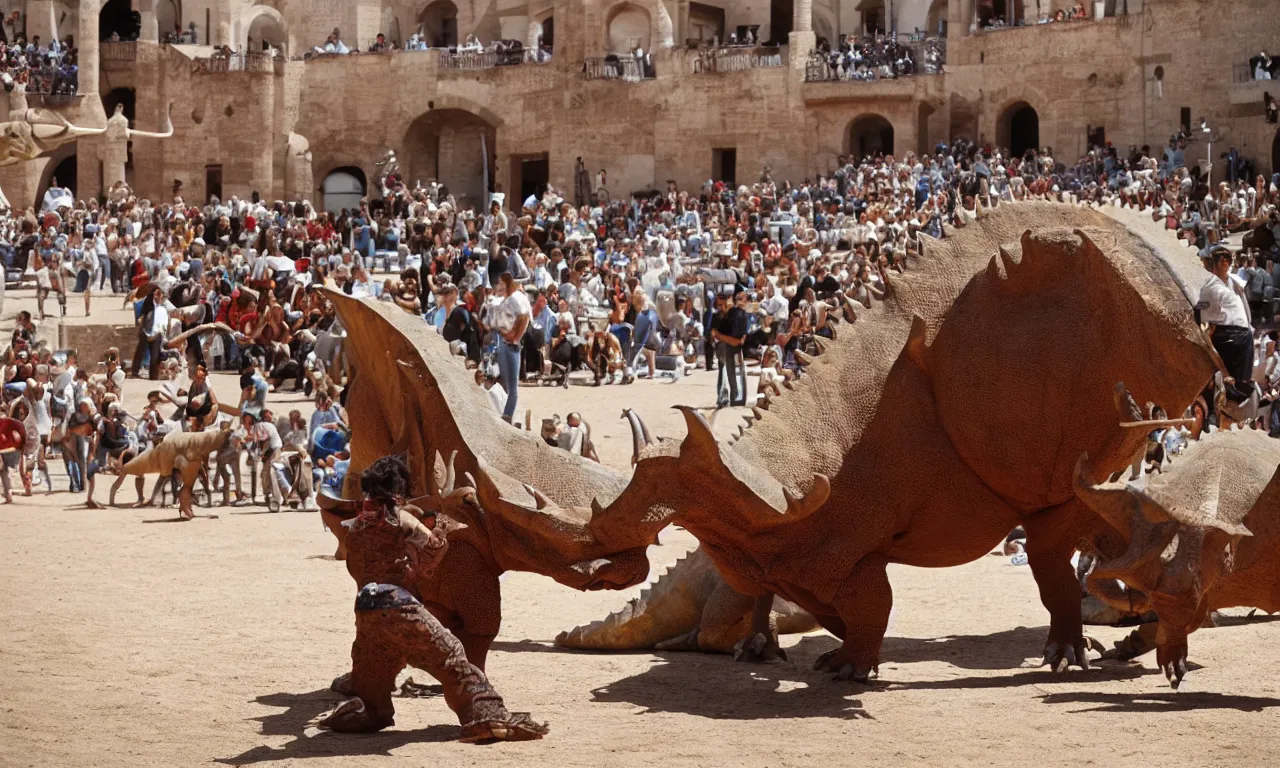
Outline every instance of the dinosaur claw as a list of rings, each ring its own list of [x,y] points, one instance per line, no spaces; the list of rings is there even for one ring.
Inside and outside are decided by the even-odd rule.
[[[777,659],[786,661],[786,654],[778,645],[776,636],[768,635],[762,632],[757,632],[749,638],[745,638],[736,645],[734,657],[735,661],[741,661],[747,663],[765,663]]]

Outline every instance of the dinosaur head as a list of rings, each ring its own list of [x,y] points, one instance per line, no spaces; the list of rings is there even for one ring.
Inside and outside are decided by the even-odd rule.
[[[985,270],[972,277],[940,322],[915,321],[905,351],[929,376],[939,421],[960,456],[988,486],[1016,506],[1029,511],[1064,503],[1072,497],[1074,459],[1087,450],[1099,472],[1114,472],[1129,464],[1157,423],[1145,421],[1133,400],[1154,402],[1172,416],[1181,416],[1221,363],[1197,324],[1189,301],[1151,246],[1122,228],[1091,227],[1087,229],[1046,228],[1025,231],[1020,242],[1001,246]]]
[[[1201,626],[1211,608],[1207,594],[1234,567],[1235,551],[1242,538],[1252,535],[1243,522],[1245,510],[1223,498],[1233,490],[1224,488],[1223,468],[1207,462],[1188,463],[1184,458],[1176,469],[1189,475],[1174,488],[1135,489],[1118,482],[1094,483],[1094,471],[1086,454],[1076,463],[1076,495],[1129,543],[1123,553],[1104,553],[1091,574],[1090,581],[1116,579],[1127,586],[1130,608],[1141,611],[1155,611],[1161,620],[1157,641],[1160,666],[1179,681],[1185,672],[1187,636]],[[1280,481],[1274,477],[1264,493],[1280,501]]]

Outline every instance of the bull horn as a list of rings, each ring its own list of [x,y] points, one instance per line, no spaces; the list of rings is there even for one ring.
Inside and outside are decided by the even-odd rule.
[[[168,138],[174,135],[174,129],[172,121],[173,103],[171,100],[168,106],[165,119],[165,128],[160,132],[152,132],[129,129],[128,136],[131,139],[136,137],[161,139]]]
[[[1119,427],[1126,429],[1136,429],[1144,431],[1149,431],[1172,427],[1187,427],[1191,426],[1195,423],[1195,419],[1191,418],[1181,418],[1179,419],[1156,419],[1128,422],[1120,422]]]
[[[687,430],[687,435],[681,445],[681,454],[684,455],[686,450],[691,450],[695,453],[718,455],[718,446],[710,425],[702,414],[695,407],[678,404],[675,408],[681,412],[685,419]]]
[[[813,483],[808,493],[801,497],[794,496],[789,489],[784,487],[783,492],[787,505],[787,518],[793,520],[807,517],[823,505],[829,497],[831,488],[828,478],[824,475],[815,473],[813,477]]]

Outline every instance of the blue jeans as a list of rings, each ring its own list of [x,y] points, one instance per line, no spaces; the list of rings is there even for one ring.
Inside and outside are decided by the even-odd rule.
[[[656,311],[651,309],[637,314],[635,325],[635,333],[631,348],[631,358],[627,362],[628,367],[631,367],[635,359],[641,355],[651,336],[658,331],[658,320]]]
[[[497,349],[497,359],[499,367],[500,382],[507,393],[507,399],[503,414],[504,418],[510,420],[514,415],[517,405],[520,363],[521,359],[521,346],[517,344],[511,344],[499,338]]]
[[[629,372],[632,358],[631,349],[631,344],[633,325],[626,323],[610,325],[609,332],[617,337],[619,341],[620,351],[626,367]]]
[[[100,254],[97,258],[99,269],[99,280],[98,289],[101,290],[111,282],[111,263],[108,257]]]

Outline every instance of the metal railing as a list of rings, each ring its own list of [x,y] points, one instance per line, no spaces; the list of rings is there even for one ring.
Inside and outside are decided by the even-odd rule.
[[[838,51],[828,52],[814,51],[809,54],[805,69],[805,82],[873,81],[943,73],[946,59],[946,38],[929,38],[924,40],[892,43],[879,39],[854,42],[854,47],[861,51],[860,57]]]
[[[652,62],[647,56],[642,60],[630,55],[622,56],[611,55],[603,57],[585,59],[582,70],[584,78],[590,80],[600,79],[611,80],[623,80],[637,82],[647,79],[653,79],[655,74]]]
[[[40,93],[26,92],[26,98],[29,106],[51,108],[71,106],[75,104],[80,95],[78,94],[62,94]]]
[[[227,53],[216,53],[208,57],[194,59],[192,63],[193,73],[202,74],[212,74],[243,71],[255,73],[275,73],[277,69],[276,65],[277,57],[268,52],[261,52],[255,51],[244,53],[237,51]]]
[[[103,61],[123,61],[130,62],[136,60],[137,52],[137,42],[104,41],[100,43],[100,59]]]
[[[783,56],[780,47],[727,46],[719,48],[698,50],[693,65],[693,73],[723,73],[743,71],[760,68],[783,67]]]
[[[531,49],[518,48],[513,50],[505,50],[478,52],[461,52],[439,51],[439,65],[441,69],[473,70],[486,69],[503,66],[544,63],[550,60],[549,56],[545,59],[541,58],[538,51]]]

